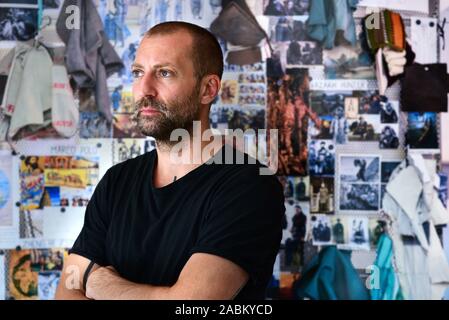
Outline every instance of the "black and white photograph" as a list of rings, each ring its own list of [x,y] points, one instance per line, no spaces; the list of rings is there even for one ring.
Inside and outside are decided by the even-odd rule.
[[[0,41],[25,41],[29,40],[33,38],[37,35],[38,27],[38,9],[30,8],[1,7],[0,7]]]
[[[131,159],[143,154],[144,148],[144,139],[136,139],[120,138],[113,141],[113,153],[114,155],[113,160],[113,164],[117,164],[126,160]]]
[[[348,235],[349,233],[349,241],[348,243],[351,248],[356,250],[358,249],[369,250],[370,246],[369,237],[369,229],[368,227],[369,221],[368,217],[348,217],[347,222],[349,230]]]
[[[310,217],[312,225],[312,240],[314,245],[328,245],[333,244],[332,233],[332,229],[331,220],[329,216],[325,215],[314,215]]]
[[[309,140],[308,158],[309,174],[312,176],[333,176],[335,172],[335,146],[332,140]]]
[[[381,105],[380,118],[381,123],[393,124],[398,123],[399,107],[399,102],[397,101],[388,101],[388,100],[385,102],[381,101]]]
[[[348,141],[378,141],[380,137],[381,130],[381,126],[380,121],[378,115],[359,115],[358,119],[350,120],[349,122],[349,126]]]
[[[318,43],[310,41],[304,42],[295,41],[291,41],[288,45],[286,52],[286,59],[287,67],[291,68],[296,67],[318,65],[322,65],[322,48]]]
[[[297,270],[303,265],[304,257],[304,245],[307,233],[309,214],[309,202],[300,202],[294,201],[290,203],[286,203],[286,209],[283,221],[283,233],[281,245],[285,249],[284,254],[281,258],[281,271],[290,271]]]
[[[306,30],[306,26],[307,16],[282,16],[278,17],[269,17],[269,32],[270,40],[275,43],[283,42],[298,41],[308,41],[312,40],[308,36]]]
[[[293,176],[283,177],[280,176],[281,182],[284,186],[284,197],[287,199],[293,199],[297,201],[305,201],[309,200],[310,196],[309,197],[310,191],[310,181],[308,176],[302,177]]]
[[[349,183],[340,183],[340,196],[339,209],[342,211],[375,211],[379,210],[379,200],[380,184],[371,184]]]
[[[381,164],[381,183],[388,183],[389,180],[391,175],[393,172],[401,162],[399,161],[382,161]]]
[[[382,124],[381,127],[381,131],[379,139],[379,148],[382,149],[396,149],[398,148],[400,144],[398,135],[399,133],[399,125],[397,124]]]
[[[347,234],[348,229],[347,225],[346,216],[340,215],[336,215],[338,216],[334,216],[331,218],[332,228],[332,234],[333,240],[337,245],[346,243],[347,241],[346,232]]]
[[[408,123],[406,137],[407,143],[411,149],[439,149],[439,144],[437,126],[437,113],[431,112],[422,113],[414,112],[408,112]]]
[[[376,183],[376,184],[380,182],[380,156],[376,155],[340,155],[339,160],[339,165],[340,181],[343,183]]]
[[[311,192],[311,196],[310,203],[311,203],[310,210],[311,213],[317,213],[330,214],[334,212],[334,177],[310,177]]]
[[[307,14],[309,6],[309,0],[264,0],[264,15],[271,16],[289,16],[302,15]]]

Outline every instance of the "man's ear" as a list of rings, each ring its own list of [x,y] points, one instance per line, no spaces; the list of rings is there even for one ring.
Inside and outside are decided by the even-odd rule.
[[[220,90],[221,86],[221,82],[220,78],[216,75],[211,74],[203,77],[201,81],[200,102],[202,104],[208,105],[212,103],[212,102],[218,94]]]

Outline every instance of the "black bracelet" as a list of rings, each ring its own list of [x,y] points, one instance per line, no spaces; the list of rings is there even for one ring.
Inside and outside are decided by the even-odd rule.
[[[91,261],[90,262],[84,274],[83,279],[83,289],[85,293],[86,291],[86,286],[89,274],[92,268],[95,264],[95,262]]]

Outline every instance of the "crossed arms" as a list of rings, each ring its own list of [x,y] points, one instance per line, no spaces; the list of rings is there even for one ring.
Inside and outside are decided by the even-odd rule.
[[[82,285],[84,274],[91,260],[76,254],[70,254],[65,261],[63,270],[56,294],[56,299],[70,299],[74,300],[81,299],[110,300],[156,300],[207,299],[233,299],[248,280],[248,273],[236,264],[219,256],[203,253],[196,253],[191,256],[182,270],[176,283],[172,286],[157,286],[135,283],[120,277],[118,273],[111,267],[102,267],[95,265],[89,273],[85,293]]]

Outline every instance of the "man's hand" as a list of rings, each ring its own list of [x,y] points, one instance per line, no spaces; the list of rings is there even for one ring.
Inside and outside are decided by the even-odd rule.
[[[116,288],[127,281],[120,277],[118,273],[111,265],[107,267],[101,267],[96,270],[89,275],[86,285],[86,297],[90,299],[99,300],[113,299],[118,298],[120,293]],[[110,290],[112,286],[116,290]]]

